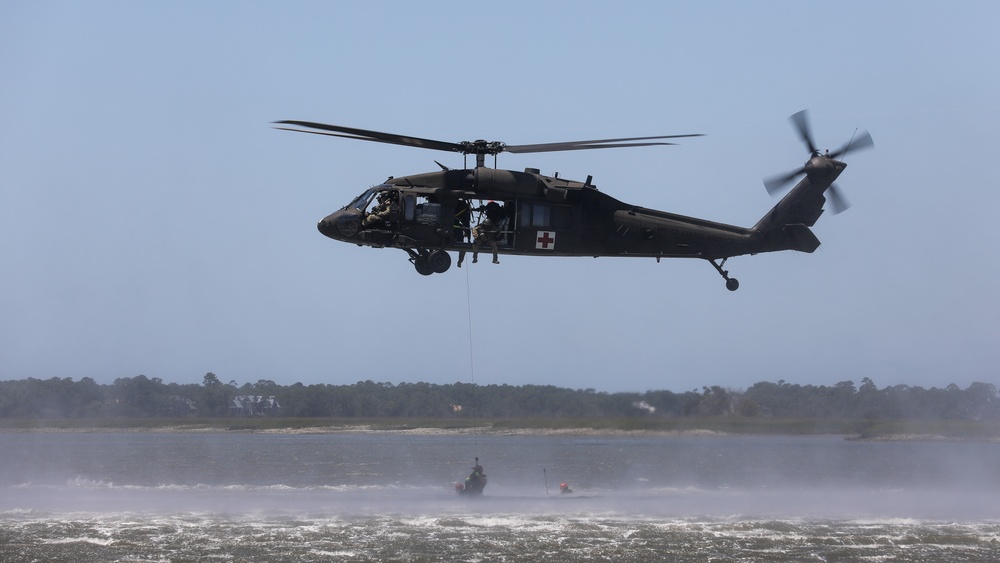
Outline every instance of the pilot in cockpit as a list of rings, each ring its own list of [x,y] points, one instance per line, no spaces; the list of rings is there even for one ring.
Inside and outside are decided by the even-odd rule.
[[[387,191],[382,191],[377,197],[377,203],[365,217],[362,223],[362,227],[368,227],[380,223],[384,223],[391,210],[392,198],[391,192]]]

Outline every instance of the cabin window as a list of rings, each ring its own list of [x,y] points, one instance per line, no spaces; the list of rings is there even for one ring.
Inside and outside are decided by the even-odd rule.
[[[533,227],[548,227],[550,223],[550,208],[547,204],[532,204],[531,225]]]
[[[409,194],[404,197],[404,216],[405,220],[410,221],[414,219],[416,204],[416,198],[413,194]]]
[[[519,227],[528,228],[563,229],[568,228],[570,221],[570,208],[567,206],[555,206],[547,203],[528,201],[522,201],[519,210],[518,220]]]
[[[519,217],[519,227],[548,227],[550,219],[550,206],[547,204],[529,201],[525,201],[521,203],[518,217]]]

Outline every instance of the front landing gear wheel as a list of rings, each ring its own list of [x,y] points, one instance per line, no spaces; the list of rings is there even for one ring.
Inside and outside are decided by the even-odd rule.
[[[452,260],[449,254],[443,250],[435,250],[428,255],[426,260],[429,266],[434,273],[444,273],[451,267]]]
[[[434,271],[431,266],[426,256],[419,256],[413,260],[414,266],[417,272],[422,275],[425,276],[431,275]]]
[[[739,287],[739,281],[734,278],[729,278],[726,282],[726,288],[730,291],[736,291]]]

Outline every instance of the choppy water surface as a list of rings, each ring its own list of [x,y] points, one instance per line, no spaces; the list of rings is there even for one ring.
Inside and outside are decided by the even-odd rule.
[[[1000,445],[981,443],[875,443],[846,441],[840,437],[603,437],[429,435],[395,433],[315,434],[169,433],[0,433],[0,561],[130,560],[135,561],[221,560],[226,561],[669,561],[981,561],[1000,560]],[[482,499],[457,497],[452,484],[464,478],[477,454],[491,480]],[[576,489],[570,496],[557,493],[562,480]]]

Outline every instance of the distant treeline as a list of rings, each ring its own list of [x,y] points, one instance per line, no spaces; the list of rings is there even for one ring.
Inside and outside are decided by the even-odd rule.
[[[610,393],[562,388],[549,385],[496,385],[408,383],[395,384],[366,381],[348,385],[280,385],[268,379],[239,385],[234,381],[225,384],[209,372],[201,384],[177,384],[143,376],[116,379],[113,384],[99,384],[89,377],[74,382],[71,378],[29,379],[0,382],[0,418],[101,418],[269,416],[284,417],[452,417],[471,418],[560,417],[674,417],[737,416],[741,417],[948,420],[1000,420],[1000,405],[995,384],[974,383],[964,390],[953,384],[941,389],[899,385],[880,389],[866,377],[858,388],[851,380],[824,386],[760,382],[742,391],[713,386],[686,392],[659,391]]]

